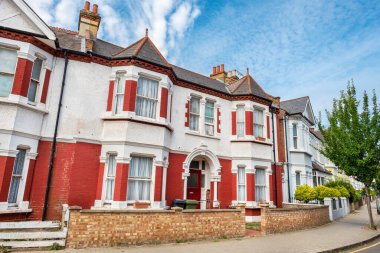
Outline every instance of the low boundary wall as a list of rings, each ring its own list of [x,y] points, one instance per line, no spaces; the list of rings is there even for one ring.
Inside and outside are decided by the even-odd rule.
[[[70,214],[66,247],[71,248],[100,247],[166,243],[217,238],[224,238],[241,237],[245,235],[245,217],[244,210],[234,209],[190,210],[182,210],[180,207],[173,210],[81,210],[79,206],[70,208]]]
[[[268,234],[279,233],[310,228],[326,224],[330,222],[329,217],[329,207],[324,205],[300,204],[287,203],[283,203],[283,208],[269,208],[268,205],[262,205],[261,214],[261,230],[263,234]]]

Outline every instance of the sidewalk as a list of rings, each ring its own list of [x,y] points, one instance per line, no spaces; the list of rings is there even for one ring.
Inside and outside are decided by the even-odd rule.
[[[241,253],[264,252],[272,253],[279,252],[319,252],[333,249],[349,245],[363,241],[380,234],[378,231],[371,230],[366,227],[368,223],[368,218],[366,206],[364,206],[359,210],[344,218],[326,225],[317,228],[288,233],[250,238],[235,240],[208,241],[187,243],[152,246],[143,246],[116,248],[106,248],[75,250],[65,250],[60,252],[108,252],[169,253],[179,252],[184,253],[204,253],[215,252],[226,253],[237,252]],[[380,220],[373,205],[373,216],[378,225]]]

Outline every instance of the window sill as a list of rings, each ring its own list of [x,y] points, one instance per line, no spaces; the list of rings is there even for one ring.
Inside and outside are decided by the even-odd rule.
[[[32,103],[27,101],[23,101],[22,97],[13,95],[12,94],[8,97],[0,97],[0,104],[2,103],[10,105],[14,105],[18,106],[34,111],[44,114],[47,114],[48,112],[49,111],[45,109],[45,105],[41,103],[36,103],[30,104]]]
[[[212,136],[201,134],[197,132],[194,132],[189,130],[185,132],[186,134],[200,137],[213,139],[218,140],[220,140],[220,137],[214,136]]]
[[[12,214],[27,213],[31,213],[32,211],[32,209],[25,209],[13,208],[9,208],[11,209],[1,210],[0,209],[0,214]]]
[[[266,145],[272,145],[272,142],[268,139],[262,138],[264,139],[253,137],[239,137],[233,136],[231,140],[231,142],[251,142]]]
[[[155,119],[151,119],[142,117],[130,116],[123,114],[125,115],[107,115],[102,117],[103,120],[106,121],[127,121],[145,124],[163,127],[167,128],[168,130],[172,132],[174,130],[172,126],[168,123],[162,123]]]

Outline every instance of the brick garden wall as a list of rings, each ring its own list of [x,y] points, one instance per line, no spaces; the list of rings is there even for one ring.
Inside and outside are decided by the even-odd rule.
[[[245,218],[244,213],[239,210],[225,210],[221,209],[213,210],[164,210],[89,210],[71,209],[66,247],[71,248],[102,247],[147,244],[153,244],[216,238],[227,238],[244,236],[245,232]]]
[[[268,207],[262,207],[261,212],[261,230],[263,234],[268,234],[279,233],[310,228],[326,224],[330,222],[329,217],[329,211],[328,206],[316,205],[290,204],[284,204],[282,208],[269,209]]]

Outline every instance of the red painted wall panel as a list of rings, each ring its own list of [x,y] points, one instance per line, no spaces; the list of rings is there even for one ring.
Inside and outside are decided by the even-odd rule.
[[[232,135],[236,135],[236,123],[237,125],[236,119],[237,121],[236,116],[236,111],[232,111],[232,123],[231,121],[232,127]]]
[[[190,101],[187,101],[185,107],[186,107],[185,114],[185,127],[189,127],[189,115],[190,105]]]
[[[221,167],[221,182],[218,182],[218,199],[220,202],[221,208],[228,208],[229,204],[230,206],[232,202],[232,200],[237,199],[233,197],[236,196],[236,174],[231,173],[231,160],[221,159],[219,159],[219,160]]]
[[[127,191],[128,178],[129,168],[129,164],[124,164],[118,163],[116,167],[115,187],[114,190],[114,200],[117,201],[126,201]]]
[[[51,73],[51,70],[47,69],[46,69],[43,85],[43,87],[41,97],[41,103],[46,103],[46,100],[49,86]]]
[[[20,58],[18,58],[17,66],[16,68],[13,85],[12,90],[12,94],[26,97],[28,92],[29,85],[31,77],[32,68],[33,66],[33,62],[26,59]]]
[[[270,139],[271,126],[270,125],[270,119],[268,115],[266,118],[267,132],[267,138]]]
[[[12,174],[15,158],[13,157],[0,156],[0,202],[7,202],[8,198],[8,194],[11,180]]]
[[[172,205],[172,201],[175,199],[182,199],[183,197],[183,183],[182,176],[183,170],[182,165],[186,158],[186,155],[173,153],[169,153],[169,166],[167,170],[166,194],[167,205]]]
[[[34,172],[35,164],[35,160],[30,160],[29,163],[28,173],[27,175],[25,187],[23,199],[25,201],[29,201],[30,197],[30,191],[31,189]]]
[[[246,174],[247,188],[247,201],[254,201],[255,199],[255,189],[254,176],[256,176],[252,173],[248,173]]]
[[[161,201],[162,189],[163,171],[163,167],[161,166],[156,166],[155,184],[154,199],[154,201]]]
[[[103,181],[104,177],[104,173],[105,165],[104,163],[100,163],[99,165],[98,176],[98,181],[97,185],[96,198],[97,200],[101,200],[102,196]]]
[[[113,101],[114,93],[115,80],[114,82],[114,80],[110,80],[109,84],[109,88],[107,102],[107,109],[105,110],[110,111],[112,110]]]
[[[160,117],[167,118],[167,114],[168,98],[168,89],[163,87],[161,89],[161,98],[160,113]]]
[[[124,103],[123,108],[124,111],[129,111],[134,112],[135,110],[135,103],[137,91],[137,82],[133,80],[126,80],[125,87]]]
[[[217,108],[217,133],[221,133],[221,115],[220,108]]]
[[[253,135],[253,112],[251,111],[245,111],[245,117],[246,131],[246,135]]]

